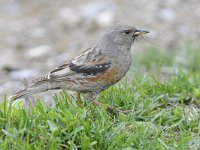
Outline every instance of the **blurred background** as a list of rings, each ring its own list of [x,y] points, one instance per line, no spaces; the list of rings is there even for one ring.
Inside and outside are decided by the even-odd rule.
[[[158,63],[162,66],[161,71],[168,74],[174,71],[177,67],[190,68],[198,70],[200,65],[200,46],[199,42],[200,34],[200,0],[156,0],[152,1],[144,0],[112,0],[108,1],[104,0],[87,0],[83,1],[79,0],[47,0],[1,0],[0,3],[0,84],[0,102],[4,95],[9,95],[24,88],[28,81],[44,75],[49,71],[69,60],[87,48],[97,40],[109,27],[119,23],[132,25],[139,29],[149,30],[150,34],[139,39],[134,45],[132,49],[134,63],[131,70],[134,71],[134,67],[139,68],[144,72],[149,70],[153,70],[153,66]],[[51,91],[40,95],[45,99],[51,99]],[[129,72],[129,77],[126,77],[126,81],[132,78]]]

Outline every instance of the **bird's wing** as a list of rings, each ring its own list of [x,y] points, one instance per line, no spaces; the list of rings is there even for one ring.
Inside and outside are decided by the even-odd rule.
[[[72,78],[73,78],[78,75],[84,76],[91,75],[95,75],[103,72],[110,68],[111,64],[111,60],[106,56],[102,54],[101,49],[96,46],[94,46],[89,49],[69,62],[62,65],[58,67],[50,72],[44,77],[37,80],[36,81],[36,82],[41,81],[65,81],[69,80]]]

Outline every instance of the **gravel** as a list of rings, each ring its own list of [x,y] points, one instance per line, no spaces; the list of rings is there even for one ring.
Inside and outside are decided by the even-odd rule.
[[[131,24],[139,28],[149,30],[150,34],[146,37],[142,38],[142,45],[139,41],[134,45],[133,52],[142,50],[146,47],[155,46],[166,51],[171,51],[180,49],[188,43],[194,47],[199,46],[198,42],[200,37],[200,7],[200,0],[185,1],[179,0],[168,0],[164,1],[158,0],[151,1],[145,0],[128,0],[124,1],[118,0],[104,1],[95,1],[89,0],[85,1],[77,0],[70,1],[66,0],[55,1],[51,0],[47,1],[43,0],[25,1],[5,0],[0,2],[0,53],[1,57],[0,68],[0,96],[18,91],[24,87],[22,79],[31,80],[45,74],[55,67],[69,60],[95,42],[107,28],[117,23]]]

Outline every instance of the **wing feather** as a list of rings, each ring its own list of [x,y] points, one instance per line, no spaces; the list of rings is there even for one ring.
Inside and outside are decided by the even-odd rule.
[[[72,78],[77,77],[77,75],[85,75],[83,76],[91,75],[95,75],[103,72],[110,68],[111,64],[111,60],[106,57],[106,56],[102,54],[101,49],[97,46],[92,46],[92,47],[74,59],[69,62],[64,64],[49,72],[45,78],[45,80],[54,81],[60,81],[69,80]]]
[[[91,64],[88,64],[84,65],[86,64],[78,65],[72,63],[72,62],[69,64],[69,68],[73,71],[77,73],[82,73],[88,75],[96,75],[97,73],[101,73],[107,70],[111,65],[111,61],[109,62],[107,62],[99,64],[93,64],[89,65]]]

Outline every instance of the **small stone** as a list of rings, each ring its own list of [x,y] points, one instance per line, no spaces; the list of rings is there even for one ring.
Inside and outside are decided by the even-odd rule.
[[[7,98],[11,96],[13,94],[25,88],[25,86],[23,82],[21,81],[7,81],[4,83],[0,84],[0,103],[4,100],[5,94]]]
[[[189,35],[187,34],[191,33],[191,28],[188,26],[182,25],[178,27],[178,32],[182,34],[183,35]]]
[[[107,26],[111,25],[114,19],[114,15],[112,11],[106,11],[101,13],[100,13],[97,18],[97,21],[99,25],[103,26]]]
[[[31,49],[27,52],[27,56],[30,58],[39,58],[50,54],[52,50],[52,48],[48,45],[41,45],[36,47],[35,47]]]
[[[105,1],[104,3],[100,2],[92,2],[94,3],[87,4],[83,6],[79,9],[81,9],[81,14],[85,19],[85,21],[96,22],[98,25],[103,26],[108,26],[112,24],[114,20],[114,8],[112,4],[108,2],[106,3]]]
[[[176,14],[174,10],[170,8],[164,8],[166,9],[162,9],[159,14],[159,17],[163,20],[171,22],[174,21],[175,17],[176,19]]]
[[[71,25],[77,24],[81,21],[81,17],[79,13],[77,13],[79,12],[71,8],[67,7],[64,8],[62,8],[59,13],[60,16],[66,24]]]
[[[200,17],[200,8],[199,8],[198,9],[197,8],[195,12],[197,16],[199,19]]]
[[[65,53],[61,53],[63,54],[58,54],[48,58],[47,60],[47,64],[48,66],[54,68],[52,67],[57,67],[60,63],[60,65],[69,61],[73,58],[69,56]]]
[[[30,35],[35,38],[39,38],[44,37],[47,33],[46,29],[44,28],[43,28],[37,27],[39,28],[35,28],[31,30],[30,31]]]
[[[29,69],[25,69],[23,70],[19,70],[13,71],[9,73],[9,77],[12,79],[22,79],[31,78],[35,77],[39,75],[39,72],[37,70]]]

